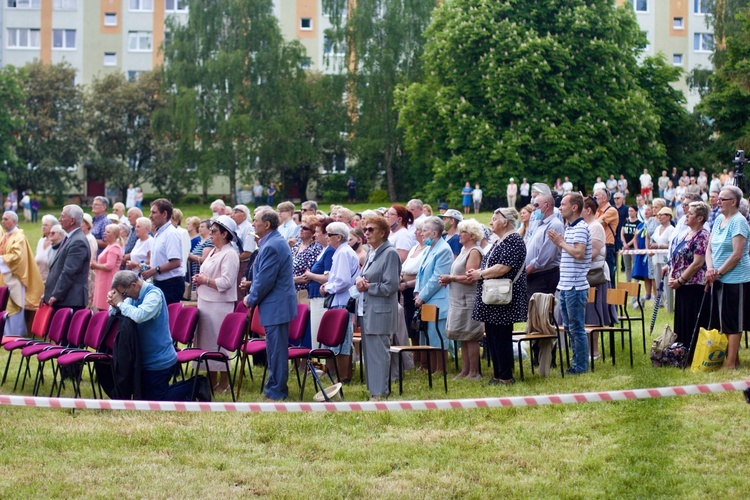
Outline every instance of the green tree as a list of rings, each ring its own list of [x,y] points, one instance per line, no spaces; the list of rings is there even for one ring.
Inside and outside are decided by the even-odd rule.
[[[631,177],[644,168],[659,169],[665,165],[666,151],[659,139],[659,118],[638,82],[637,58],[645,42],[630,8],[614,8],[608,0],[493,1],[481,0],[458,0],[441,4],[425,36],[429,40],[425,48],[425,81],[411,86],[398,101],[412,161],[422,163],[427,178],[435,179],[424,188],[430,195],[458,201],[458,189],[466,180],[483,184],[487,198],[500,198],[509,176],[551,181],[567,175],[576,183],[619,171]],[[417,153],[431,155],[419,159]]]
[[[348,4],[346,0],[323,0],[323,8],[333,26],[327,33],[333,54],[346,51],[346,57],[339,60],[339,66],[352,69],[348,72],[350,97],[354,103],[351,107],[353,118],[351,146],[357,165],[354,171],[357,175],[360,192],[364,192],[384,174],[390,199],[394,201],[413,192],[423,181],[422,175],[415,171],[404,153],[402,132],[398,127],[399,117],[394,105],[394,92],[399,85],[406,85],[420,80],[424,42],[423,33],[429,23],[437,0],[359,0],[349,3],[348,19],[343,18]]]
[[[85,93],[85,101],[88,133],[91,143],[91,156],[87,165],[87,175],[89,179],[108,183],[120,190],[124,199],[129,184],[139,185],[150,180],[160,191],[162,178],[153,171],[152,166],[155,150],[152,126],[152,115],[164,106],[164,98],[161,89],[161,70],[142,73],[137,80],[129,82],[122,73],[112,73],[100,79],[95,79]]]
[[[76,164],[85,153],[86,145],[82,91],[75,83],[75,70],[66,62],[52,65],[44,64],[37,60],[24,67],[20,73],[24,87],[26,116],[17,151],[18,161],[5,166],[10,186],[20,190],[29,190],[62,198],[70,186],[76,185]]]
[[[20,143],[19,137],[24,125],[25,108],[24,110],[25,97],[22,80],[16,68],[8,66],[0,69],[0,100],[3,104],[0,110],[0,165],[6,166],[0,173],[0,186],[3,186],[3,192],[7,191],[6,179],[6,170],[8,165],[16,165],[18,161],[16,150]]]

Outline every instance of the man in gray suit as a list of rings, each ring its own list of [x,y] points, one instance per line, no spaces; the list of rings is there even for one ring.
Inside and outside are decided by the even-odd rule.
[[[83,219],[83,211],[78,205],[68,205],[63,208],[59,221],[62,227],[68,234],[51,264],[49,274],[46,281],[43,301],[56,309],[66,307],[76,310],[86,308],[88,301],[88,274],[91,255],[90,248],[86,237],[80,229]]]

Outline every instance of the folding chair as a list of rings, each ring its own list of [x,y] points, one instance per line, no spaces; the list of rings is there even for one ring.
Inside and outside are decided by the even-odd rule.
[[[67,333],[67,346],[59,345],[48,345],[42,351],[37,354],[37,372],[33,392],[34,396],[37,396],[43,379],[44,364],[48,361],[52,362],[67,351],[71,349],[82,348],[85,336],[92,314],[91,309],[82,309],[74,313],[70,321]],[[57,382],[54,374],[56,374],[56,368],[53,366],[53,383],[51,389],[50,396],[53,394],[54,388]]]
[[[422,304],[420,311],[420,317],[423,322],[434,322],[440,342],[440,348],[429,345],[429,336],[425,333],[425,337],[427,341],[427,345],[411,346],[392,346],[389,351],[398,355],[399,365],[399,394],[403,394],[403,352],[424,352],[429,353],[427,354],[429,388],[433,388],[432,377],[431,362],[429,354],[433,351],[437,351],[439,355],[443,355],[445,348],[443,338],[438,326],[439,318],[439,309],[436,305]],[[445,365],[443,373],[445,392],[448,393],[447,376],[447,368]],[[389,386],[390,384],[390,376],[389,378]]]
[[[15,391],[22,370],[24,374],[21,389],[22,391],[25,386],[26,377],[31,375],[29,362],[31,357],[36,355],[51,345],[59,345],[64,337],[69,325],[73,312],[71,308],[61,308],[55,312],[48,329],[48,336],[49,342],[37,342],[27,346],[21,350],[21,358],[16,379],[13,390]],[[26,369],[23,371],[24,361],[26,362]]]
[[[554,316],[554,309],[555,301],[554,294],[550,294],[534,293],[530,302],[529,318],[537,314],[536,308],[540,307],[537,302],[545,297],[548,301],[548,308],[545,315],[547,320],[546,330],[554,330],[556,333],[547,333],[543,331],[529,331],[531,322],[527,323],[527,329],[523,331],[513,331],[513,340],[517,340],[517,346],[519,363],[520,379],[524,381],[522,351],[522,342],[528,342],[530,346],[532,341],[548,340],[553,341],[558,341],[560,337],[560,330]],[[559,353],[559,364],[562,377],[564,378],[564,368],[562,354],[562,346],[556,346]],[[532,375],[534,372],[534,362],[531,363]],[[552,349],[555,350],[554,344]],[[543,297],[537,297],[538,295]],[[554,357],[554,351],[552,355]]]
[[[642,324],[642,345],[644,354],[646,354],[645,316],[643,307],[639,299],[641,284],[640,282],[616,282],[616,289],[623,289],[627,291],[628,297],[636,299],[639,316],[631,318],[622,311],[620,311],[620,316],[625,315],[627,319],[621,319],[621,322],[625,321],[632,325],[633,322]],[[624,338],[621,346],[624,348]]]
[[[633,365],[632,342],[632,332],[627,311],[627,291],[623,289],[608,289],[606,302],[607,306],[615,306],[619,308],[622,306],[625,316],[624,320],[620,319],[620,324],[627,324],[627,327],[616,327],[614,321],[612,325],[588,326],[586,328],[587,334],[599,334],[601,337],[602,347],[604,343],[604,334],[608,332],[613,367],[616,363],[615,342],[615,334],[619,332],[623,335],[626,331],[629,337],[630,357],[631,368]],[[590,348],[591,370],[594,371],[593,344],[593,339],[590,339]]]
[[[32,338],[12,336],[3,336],[2,343],[4,349],[9,352],[4,373],[0,385],[4,384],[6,380],[9,367],[13,352],[24,348],[35,343],[46,340],[49,325],[54,311],[52,307],[44,303],[37,311],[33,319],[31,330]]]

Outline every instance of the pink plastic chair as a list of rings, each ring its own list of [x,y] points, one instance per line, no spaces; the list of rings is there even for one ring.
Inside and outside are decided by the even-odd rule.
[[[48,329],[48,342],[36,342],[21,349],[21,358],[14,387],[15,392],[25,360],[26,366],[22,382],[21,391],[25,386],[27,375],[31,376],[29,363],[31,357],[39,353],[51,345],[59,345],[64,337],[69,325],[73,311],[71,308],[61,308],[55,312]]]
[[[179,314],[183,307],[182,302],[177,302],[168,305],[169,326],[170,332],[174,332],[176,324],[178,320]]]
[[[23,338],[15,336],[3,336],[2,341],[3,348],[10,353],[9,354],[2,380],[0,385],[4,384],[6,380],[9,366],[12,357],[12,353],[16,350],[22,349],[27,346],[45,340],[46,338],[50,322],[53,314],[53,310],[51,306],[44,304],[37,310],[31,328],[32,338]]]
[[[37,354],[37,373],[35,379],[35,383],[33,393],[37,396],[43,379],[43,374],[44,364],[48,361],[54,363],[54,360],[69,350],[82,347],[87,329],[92,316],[91,310],[87,309],[82,309],[74,313],[70,321],[67,333],[67,346],[57,345],[48,345],[42,351]],[[50,396],[53,394],[54,388],[57,383],[56,379],[53,375],[53,382]],[[53,373],[56,373],[56,369],[53,369]]]

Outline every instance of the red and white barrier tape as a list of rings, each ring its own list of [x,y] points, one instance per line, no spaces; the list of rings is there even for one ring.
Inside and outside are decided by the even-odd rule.
[[[5,395],[0,395],[0,405],[4,405],[49,408],[115,410],[166,411],[210,412],[327,412],[382,411],[491,408],[519,406],[529,406],[629,400],[692,395],[742,390],[750,386],[750,381],[737,381],[710,384],[586,393],[496,398],[445,400],[354,402],[309,403],[299,402],[260,403],[246,402],[229,403],[167,402],[108,400],[36,397]]]
[[[618,252],[622,255],[641,255],[645,254],[649,255],[669,253],[669,249],[637,249],[635,250],[621,250]]]

